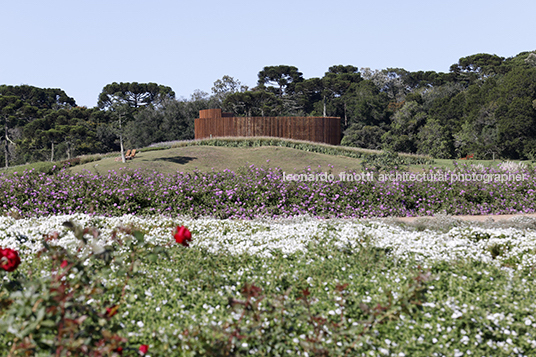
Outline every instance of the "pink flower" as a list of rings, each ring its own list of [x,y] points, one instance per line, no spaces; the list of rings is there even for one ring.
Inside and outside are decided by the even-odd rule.
[[[1,268],[9,272],[11,272],[15,270],[19,265],[21,261],[17,251],[14,250],[9,248],[4,249],[0,248],[0,268]]]
[[[145,355],[148,351],[148,347],[149,349],[148,345],[144,345],[146,344],[139,346],[139,350],[142,355]]]
[[[174,235],[175,240],[178,244],[182,244],[184,246],[188,247],[191,240],[191,233],[186,227],[182,226],[177,226],[176,231]]]

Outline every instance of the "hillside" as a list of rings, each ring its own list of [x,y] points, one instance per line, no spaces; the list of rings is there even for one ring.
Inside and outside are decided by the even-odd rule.
[[[217,171],[230,170],[235,171],[242,167],[249,165],[272,167],[279,167],[286,172],[292,173],[301,171],[309,166],[314,170],[329,171],[329,165],[333,165],[332,173],[337,173],[351,169],[358,170],[361,160],[343,156],[323,154],[282,147],[246,147],[242,148],[203,146],[189,146],[153,151],[142,151],[132,160],[128,161],[124,164],[120,161],[115,161],[115,158],[105,158],[98,161],[72,167],[72,172],[79,172],[86,170],[96,173],[102,174],[110,170],[118,171],[123,168],[156,171],[163,173],[190,172],[196,169],[203,171]]]

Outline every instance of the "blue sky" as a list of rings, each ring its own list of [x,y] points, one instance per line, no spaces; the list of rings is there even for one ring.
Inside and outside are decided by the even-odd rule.
[[[102,87],[111,82],[154,82],[172,87],[178,97],[189,98],[196,88],[209,93],[214,82],[227,74],[251,87],[256,84],[258,72],[266,65],[295,65],[306,78],[321,77],[330,66],[339,64],[378,69],[397,67],[412,71],[427,70],[446,72],[459,58],[478,53],[488,53],[510,58],[521,52],[536,50],[535,1],[456,0],[452,1],[383,0],[367,1],[336,0],[324,1],[191,0],[187,1],[156,0],[150,1],[124,0],[58,1],[3,1],[0,8],[0,84],[20,85],[25,84],[46,88],[61,88],[80,105],[94,107]]]

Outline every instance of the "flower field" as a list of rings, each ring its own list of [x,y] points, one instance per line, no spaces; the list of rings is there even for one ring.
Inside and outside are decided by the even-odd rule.
[[[64,170],[52,175],[46,175],[30,171],[7,176],[0,176],[0,208],[17,211],[22,216],[92,213],[111,216],[119,216],[125,214],[154,214],[243,219],[266,217],[276,218],[303,215],[324,218],[353,218],[399,216],[428,216],[439,212],[452,215],[503,214],[536,212],[536,203],[533,197],[536,186],[536,176],[529,170],[506,172],[498,168],[478,168],[465,165],[452,172],[432,168],[421,173],[429,178],[433,175],[444,179],[435,181],[427,180],[372,180],[347,181],[335,176],[333,181],[299,181],[285,180],[285,173],[278,169],[251,166],[238,171],[179,173],[172,175],[165,175],[154,172],[128,171],[110,172],[104,176],[87,173],[73,175]],[[489,182],[478,180],[452,180],[453,176],[460,174],[494,178]],[[500,178],[508,175],[525,175],[523,180],[510,180],[503,182]],[[310,168],[303,175],[314,175],[315,171]]]
[[[0,247],[10,251],[0,258],[0,278],[0,355],[67,355],[67,349],[82,351],[93,342],[97,352],[79,352],[79,355],[149,356],[345,356],[530,356],[536,347],[536,278],[536,222],[490,227],[461,224],[438,227],[419,227],[378,220],[360,220],[356,217],[450,213],[491,213],[534,212],[533,179],[509,183],[448,182],[283,182],[279,170],[248,168],[241,172],[165,176],[145,173],[111,173],[103,178],[87,175],[69,176],[65,171],[52,176],[27,173],[2,179],[6,216],[0,218]],[[18,286],[15,282],[33,279],[34,284]],[[64,347],[59,347],[55,334],[64,338]],[[13,256],[12,250],[20,255],[20,264]],[[48,322],[62,315],[59,323]]]

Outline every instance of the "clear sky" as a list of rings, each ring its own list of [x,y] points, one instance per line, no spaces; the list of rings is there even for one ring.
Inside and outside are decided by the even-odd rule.
[[[18,1],[0,0],[0,84],[18,85],[25,84],[46,88],[61,88],[79,104],[93,108],[103,87],[111,82],[154,82],[172,87],[178,97],[189,98],[196,88],[209,93],[215,81],[227,74],[251,87],[256,84],[258,72],[266,65],[294,65],[303,73],[304,78],[321,77],[330,66],[339,64],[378,69],[397,67],[411,71],[426,70],[445,72],[462,57],[478,53],[487,53],[507,57],[536,49],[536,1],[532,0],[403,0],[303,0],[274,0],[268,1],[246,0],[190,0],[186,1],[158,0],[147,1],[129,0],[22,0]]]

